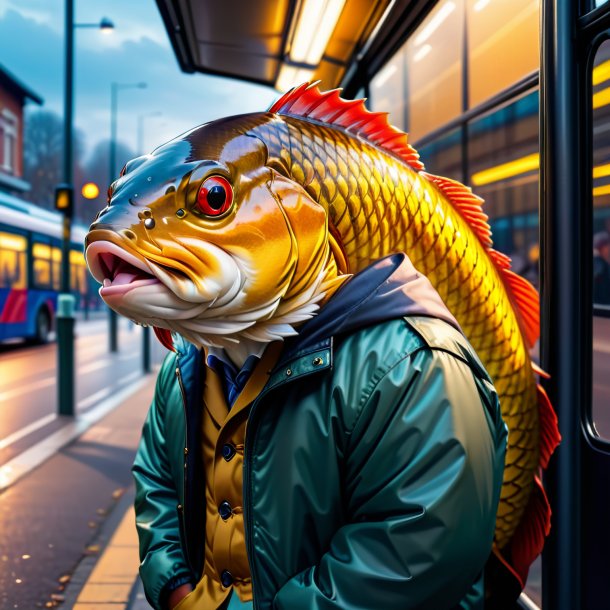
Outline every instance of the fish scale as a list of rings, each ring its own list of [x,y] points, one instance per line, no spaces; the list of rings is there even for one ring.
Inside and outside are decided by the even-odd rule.
[[[495,543],[501,550],[513,536],[528,503],[539,461],[539,429],[536,384],[524,338],[504,284],[483,245],[468,224],[439,189],[400,159],[361,139],[324,125],[284,115],[281,120],[268,121],[254,130],[269,149],[269,165],[302,185],[308,194],[328,210],[329,220],[338,234],[352,273],[357,272],[381,257],[396,251],[405,251],[417,269],[427,276],[459,323],[494,381],[499,396],[503,418],[509,429],[506,464],[496,525]]]

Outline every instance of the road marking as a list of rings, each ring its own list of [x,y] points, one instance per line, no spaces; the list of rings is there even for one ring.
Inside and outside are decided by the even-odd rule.
[[[35,382],[29,383],[25,385],[0,393],[0,402],[46,387],[50,386],[55,384],[57,378],[54,376],[45,378]]]
[[[80,592],[75,604],[72,610],[89,610],[93,608],[110,608],[118,610],[125,610],[129,604],[131,591],[138,575],[139,564],[138,539],[135,524],[135,514],[134,509],[131,505],[126,512],[119,525]]]
[[[78,368],[78,373],[84,375],[106,367],[112,364],[112,360],[107,358],[106,359],[93,362],[87,365]]]
[[[0,439],[0,450],[5,448],[52,422],[57,418],[56,414],[52,413],[35,421],[11,434],[3,439]]]
[[[79,416],[35,445],[10,460],[0,468],[0,492],[13,484],[25,475],[51,457],[59,450],[82,434],[98,421],[113,410],[138,391],[147,383],[149,375],[129,387],[117,392],[94,408]]]
[[[111,393],[111,387],[106,387],[96,392],[90,396],[82,400],[77,403],[77,407],[79,410],[83,410],[93,405],[98,401],[103,399]]]

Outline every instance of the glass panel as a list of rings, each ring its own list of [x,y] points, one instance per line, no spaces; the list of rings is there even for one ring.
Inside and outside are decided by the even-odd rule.
[[[469,92],[469,106],[473,107],[510,86],[539,68],[539,0],[467,0],[468,64]]]
[[[605,41],[599,48],[596,54],[592,76],[593,92],[593,229],[593,299],[594,303],[593,336],[593,365],[592,418],[595,429],[601,437],[610,440],[610,316],[610,256],[610,41]]]
[[[0,287],[5,288],[26,289],[26,257],[27,241],[25,237],[8,233],[0,232]]]
[[[70,253],[70,261],[71,289],[86,295],[87,287],[87,269],[84,257],[82,252],[71,250]]]
[[[438,3],[409,39],[406,44],[408,103],[407,126],[413,141],[457,117],[462,111],[462,65],[464,0],[446,0]]]
[[[406,130],[405,117],[406,101],[405,56],[404,46],[392,58],[373,78],[370,83],[370,106],[373,111],[389,112],[389,120],[391,124],[402,130]]]
[[[426,165],[426,170],[433,174],[441,175],[447,177],[460,181],[462,181],[462,159],[461,136],[461,130],[457,129],[447,135],[437,139],[432,142],[420,147],[416,146],[420,155],[421,161]]]
[[[485,210],[490,218],[495,247],[513,259],[513,270],[530,280],[534,285],[538,285],[538,168],[539,164],[538,147],[538,92],[535,91],[520,98],[514,102],[469,124],[469,156],[470,182],[475,193],[485,199]]]
[[[33,273],[34,287],[46,289],[50,289],[52,285],[51,266],[51,248],[49,245],[40,243],[35,243],[32,250],[33,258]]]
[[[53,289],[60,291],[61,275],[61,252],[60,248],[54,247],[52,250],[52,261],[53,283]]]

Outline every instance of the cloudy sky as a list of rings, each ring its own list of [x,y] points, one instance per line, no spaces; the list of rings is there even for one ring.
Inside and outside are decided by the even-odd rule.
[[[84,133],[86,150],[91,151],[97,142],[110,136],[110,87],[112,82],[126,83],[147,82],[147,88],[119,91],[119,138],[136,150],[138,116],[159,113],[145,119],[144,152],[197,125],[216,118],[245,112],[265,110],[278,95],[273,89],[200,74],[188,75],[180,71],[154,0],[75,0],[75,23],[97,23],[103,17],[111,18],[116,28],[109,36],[96,29],[83,28],[75,30],[75,126]],[[63,106],[63,38],[64,0],[0,0],[0,63],[44,99],[44,107],[61,115]]]

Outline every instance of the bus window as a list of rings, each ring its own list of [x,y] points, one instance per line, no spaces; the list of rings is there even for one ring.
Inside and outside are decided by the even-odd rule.
[[[460,115],[462,111],[462,65],[464,0],[444,0],[439,2],[407,41],[406,46],[408,105],[408,129],[414,141]]]
[[[40,289],[52,289],[52,253],[50,245],[37,242],[33,246],[32,250],[33,262],[33,287]]]
[[[371,109],[375,111],[389,112],[389,122],[399,129],[406,130],[406,106],[405,102],[406,96],[405,51],[404,46],[384,66],[371,80],[369,89]]]
[[[468,99],[470,107],[474,107],[539,69],[539,0],[466,0],[468,53]]]
[[[470,182],[475,193],[485,199],[485,211],[489,216],[496,247],[513,258],[513,269],[536,285],[538,280],[538,169],[539,165],[538,120],[538,92],[534,91],[501,108],[478,119],[469,124],[469,160]]]
[[[26,258],[27,242],[26,238],[22,236],[3,232],[0,232],[0,288],[26,289],[27,283]]]
[[[70,275],[71,277],[70,282],[72,291],[76,291],[83,295],[87,294],[87,268],[83,253],[81,251],[71,250],[70,253]]]
[[[593,298],[594,306],[593,329],[593,361],[592,420],[596,434],[610,441],[610,41],[605,41],[599,48],[596,54],[592,76],[593,94],[593,233]]]
[[[61,276],[61,249],[57,247],[53,247],[51,251],[52,263],[52,267],[53,289],[58,291],[60,290]]]

